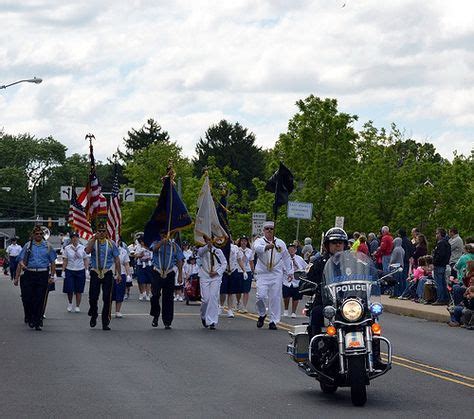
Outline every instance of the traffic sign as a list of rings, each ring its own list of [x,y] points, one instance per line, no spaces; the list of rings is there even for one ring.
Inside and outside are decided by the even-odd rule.
[[[344,217],[342,216],[336,216],[335,223],[335,227],[342,228],[343,230],[344,226]]]
[[[64,227],[66,225],[66,221],[65,218],[61,217],[59,217],[58,220],[58,226],[60,227]]]
[[[304,202],[289,201],[288,204],[287,214],[288,218],[306,219],[311,220],[312,218],[312,212],[313,204]]]
[[[123,192],[123,201],[126,202],[134,202],[135,200],[135,189],[133,188],[125,188]]]
[[[65,201],[70,201],[72,188],[71,186],[61,186],[60,189],[60,200]]]
[[[261,235],[263,232],[263,224],[265,223],[266,219],[266,213],[252,213],[252,235]]]

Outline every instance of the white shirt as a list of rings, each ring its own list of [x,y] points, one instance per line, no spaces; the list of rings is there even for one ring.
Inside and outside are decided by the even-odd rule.
[[[7,248],[6,250],[7,254],[11,257],[17,257],[20,253],[23,247],[17,244],[10,244]]]
[[[200,268],[196,263],[194,264],[185,264],[183,268],[184,272],[185,279],[189,279],[190,276],[195,274],[199,274]]]
[[[290,254],[290,259],[293,266],[294,271],[304,271],[306,268],[307,264],[301,256],[295,254],[292,258]],[[283,280],[283,285],[289,287],[298,287],[300,281],[295,278],[290,282],[288,279],[287,275],[284,275]]]
[[[229,264],[229,272],[233,272],[237,269],[239,268],[238,262],[237,261],[238,249],[239,249],[237,245],[233,244],[230,245]]]
[[[152,264],[153,252],[141,246],[142,245],[137,245],[135,249],[135,253],[138,257],[138,261],[144,269],[148,264],[148,266],[152,266]]]
[[[192,256],[193,252],[192,251],[188,249],[189,250],[184,250],[182,251],[184,258],[185,256],[184,264],[187,264],[188,263],[188,259]]]
[[[130,258],[129,255],[128,250],[123,247],[119,247],[119,256],[121,268],[121,274],[127,274],[125,266],[125,264],[130,262]]]
[[[265,250],[265,246],[271,243],[263,237],[262,237],[255,240],[254,245],[254,250],[257,255],[257,263],[255,269],[255,271],[257,278],[276,278],[280,279],[284,272],[289,275],[293,274],[294,271],[286,245],[282,240],[277,238],[275,242],[276,247],[272,250]]]
[[[226,269],[227,263],[224,255],[222,250],[212,247],[212,251],[214,255],[213,260],[213,270],[219,275],[214,277],[210,277],[209,273],[211,270],[211,253],[210,253],[207,245],[198,249],[198,254],[201,261],[201,265],[199,275],[201,279],[220,280],[223,274]]]
[[[76,248],[73,244],[69,244],[62,250],[63,258],[67,258],[67,262],[66,269],[73,271],[79,271],[85,269],[84,260],[88,256],[85,252],[85,247],[80,243]]]
[[[250,265],[250,261],[252,261],[254,256],[254,251],[250,248],[244,248],[246,249],[239,248],[237,258],[243,262],[245,268],[245,272],[250,272],[251,270]],[[239,264],[238,268],[238,272],[242,273],[243,271]]]

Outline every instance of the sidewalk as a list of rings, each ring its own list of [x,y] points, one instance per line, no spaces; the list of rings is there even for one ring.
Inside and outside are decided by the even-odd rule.
[[[385,312],[419,318],[431,321],[443,322],[447,322],[450,320],[450,316],[445,306],[435,306],[416,303],[412,301],[406,300],[390,299],[387,295],[382,295],[382,302]]]

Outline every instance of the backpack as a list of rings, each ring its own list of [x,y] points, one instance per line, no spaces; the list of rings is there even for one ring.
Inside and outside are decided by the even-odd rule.
[[[423,291],[423,298],[426,302],[431,303],[435,302],[437,299],[437,294],[436,285],[434,281],[429,280],[425,283]]]

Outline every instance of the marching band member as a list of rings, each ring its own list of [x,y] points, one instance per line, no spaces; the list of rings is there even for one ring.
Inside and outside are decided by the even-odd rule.
[[[201,294],[201,320],[204,327],[209,326],[210,330],[215,330],[218,320],[218,313],[219,293],[222,280],[222,276],[226,268],[227,263],[224,255],[222,251],[213,246],[211,237],[203,236],[206,245],[198,249],[198,254],[201,261],[201,265],[199,273]]]
[[[262,328],[266,315],[266,310],[265,299],[268,299],[270,320],[269,329],[276,330],[277,328],[276,324],[280,321],[282,284],[284,275],[287,275],[288,280],[292,280],[294,271],[288,251],[284,242],[280,239],[274,237],[274,222],[268,221],[263,224],[263,230],[264,236],[255,240],[254,249],[257,256],[257,261],[255,270],[255,274],[257,282],[256,307],[259,318],[257,322],[257,327]]]
[[[237,295],[237,311],[240,313],[247,313],[247,306],[253,277],[254,265],[253,261],[254,253],[250,246],[248,238],[245,236],[241,236],[237,242],[238,250],[237,260],[238,262],[239,288],[239,292]],[[242,297],[242,303],[240,302]]]
[[[98,225],[97,231],[93,238],[89,241],[85,249],[86,253],[91,255],[91,267],[89,293],[89,300],[90,308],[88,314],[91,317],[90,322],[90,327],[95,327],[97,322],[98,312],[98,300],[102,286],[102,293],[103,305],[102,314],[102,330],[110,330],[109,326],[111,318],[111,303],[114,275],[111,268],[115,265],[115,274],[117,283],[121,282],[121,269],[119,255],[119,251],[116,244],[107,238],[107,229],[105,223],[101,222]]]

